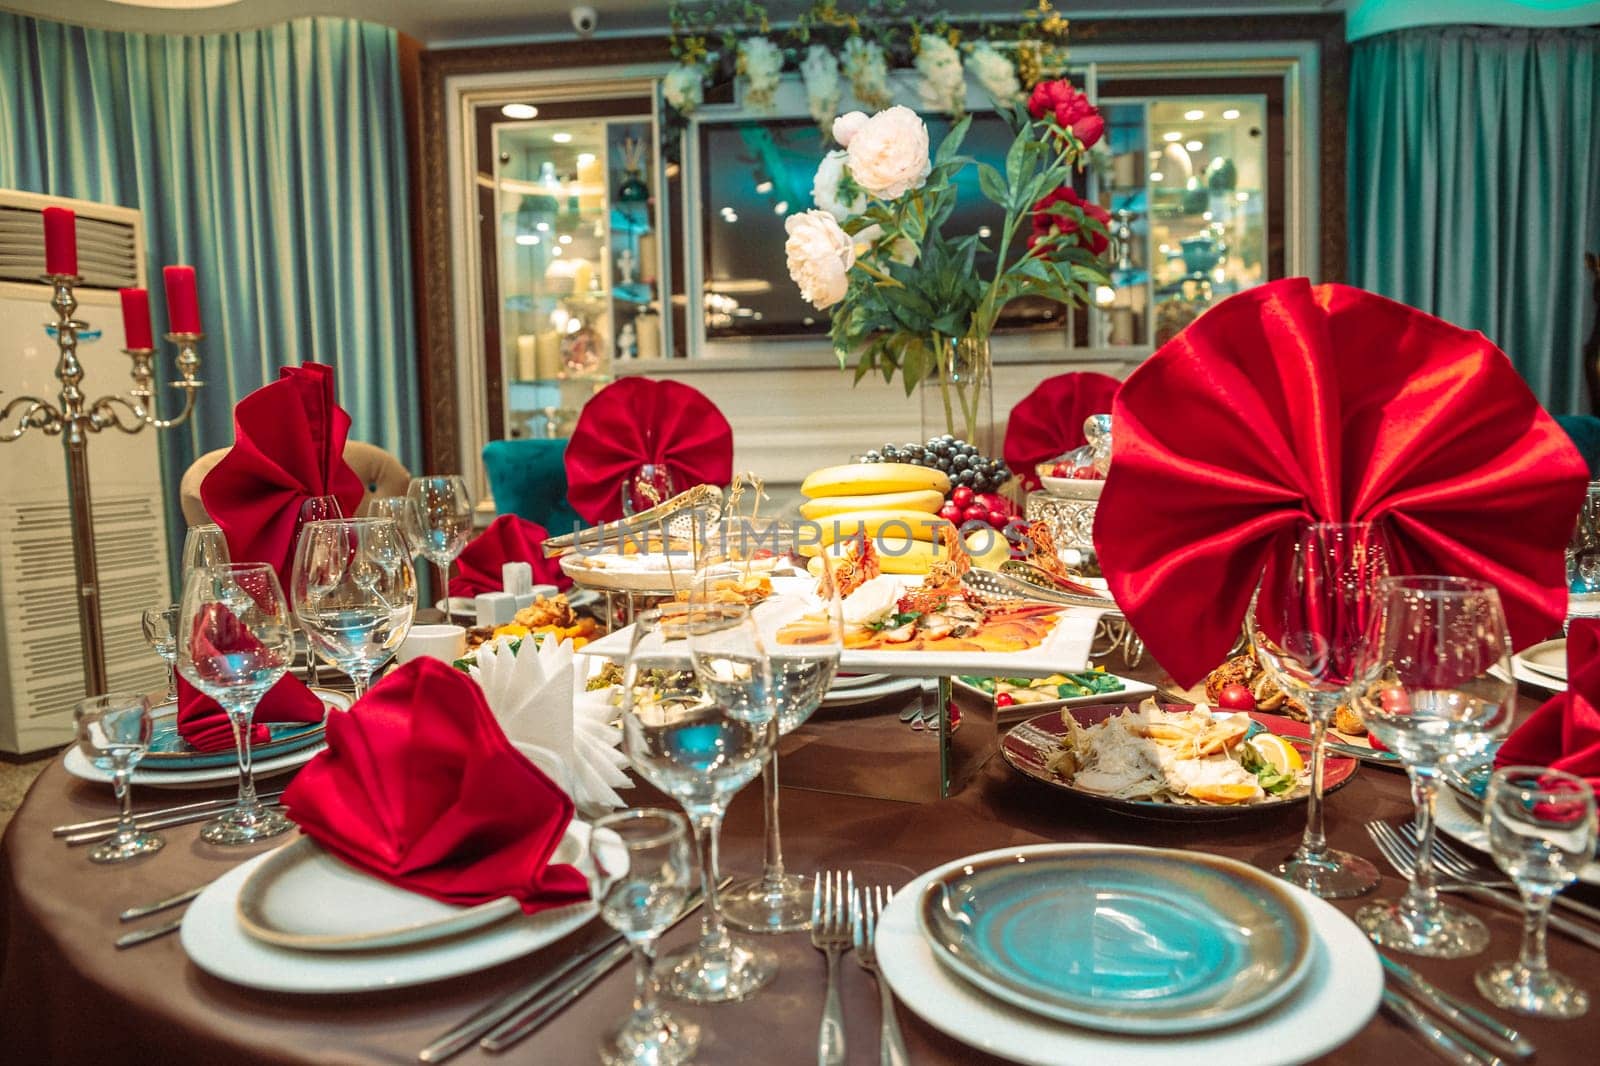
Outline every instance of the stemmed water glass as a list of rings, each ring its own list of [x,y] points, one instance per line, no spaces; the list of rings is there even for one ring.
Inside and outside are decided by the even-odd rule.
[[[779,813],[778,738],[795,730],[815,712],[833,682],[843,648],[842,610],[833,581],[819,583],[818,601],[807,616],[814,622],[808,643],[792,645],[766,642],[776,714],[770,726],[772,752],[762,773],[765,814],[764,864],[761,876],[736,879],[721,895],[722,910],[729,923],[753,932],[780,933],[809,928],[812,888],[810,880],[786,873],[783,862]],[[693,602],[713,603],[781,566],[805,569],[795,524],[734,518],[712,525],[700,556],[692,594]]]
[[[622,680],[623,746],[633,766],[644,778],[680,802],[694,826],[705,904],[700,941],[661,962],[666,988],[673,996],[700,1004],[744,999],[770,981],[778,968],[774,952],[732,936],[723,921],[718,898],[717,841],[726,807],[734,795],[757,776],[770,749],[770,674],[752,618],[745,606],[672,603],[638,616]],[[693,658],[693,669],[685,669],[685,652]]]
[[[185,575],[196,568],[226,565],[231,561],[227,540],[221,528],[215,524],[202,524],[189,527],[186,533],[181,562],[181,573]]]
[[[445,610],[449,613],[449,567],[461,553],[471,536],[473,522],[472,505],[463,479],[459,476],[443,475],[414,478],[410,482],[407,495],[413,506],[421,553],[437,568],[441,586],[440,596],[445,602]]]
[[[410,499],[405,496],[375,498],[371,503],[369,517],[392,519],[399,528],[411,556],[416,557],[423,554],[422,544],[423,539],[417,523],[416,511]]]
[[[1565,554],[1566,572],[1569,592],[1564,631],[1576,617],[1600,617],[1600,482],[1590,482]]]
[[[665,465],[646,463],[625,478],[621,491],[621,503],[624,516],[629,516],[656,506],[675,495],[674,482],[669,470]]]
[[[88,852],[90,860],[97,863],[116,863],[160,850],[166,841],[160,836],[139,830],[132,815],[130,777],[135,767],[148,749],[153,733],[153,717],[148,697],[138,693],[113,693],[86,698],[75,705],[74,715],[77,744],[82,753],[97,765],[104,763],[109,765],[116,797],[120,805],[120,817],[114,835]]]
[[[1253,600],[1247,626],[1253,649],[1260,663],[1287,694],[1304,705],[1311,725],[1311,779],[1306,828],[1298,849],[1275,870],[1279,876],[1323,898],[1346,898],[1368,891],[1378,883],[1378,870],[1369,860],[1327,846],[1324,828],[1324,779],[1327,730],[1336,710],[1359,684],[1358,658],[1377,580],[1388,573],[1388,554],[1381,529],[1373,523],[1338,524],[1303,521],[1295,528],[1290,553],[1269,563]]]
[[[1492,856],[1499,867],[1517,884],[1526,908],[1524,932],[1519,958],[1491,964],[1476,974],[1477,987],[1494,1005],[1537,1017],[1572,1018],[1583,1015],[1588,1009],[1588,994],[1570,978],[1547,967],[1546,926],[1552,900],[1594,856],[1596,844],[1596,805],[1594,792],[1585,780],[1567,772],[1538,767],[1512,766],[1495,771],[1487,789],[1483,817]]]
[[[273,567],[260,562],[196,568],[187,575],[181,604],[178,664],[180,673],[197,689],[214,700],[226,711],[235,736],[240,774],[237,804],[201,829],[201,838],[217,844],[247,844],[288,831],[293,825],[281,812],[261,806],[255,791],[251,762],[252,717],[259,700],[286,674],[294,655],[293,620]]]
[[[1448,762],[1475,758],[1511,728],[1516,686],[1511,678],[1507,626],[1498,593],[1492,585],[1472,579],[1437,576],[1392,577],[1382,581],[1366,640],[1364,682],[1354,705],[1371,734],[1402,758],[1408,770],[1416,809],[1418,852],[1410,885],[1401,900],[1377,900],[1356,912],[1356,921],[1378,945],[1425,956],[1456,958],[1481,952],[1488,942],[1487,928],[1476,917],[1441,902],[1434,882],[1434,807],[1439,773]]]
[[[408,548],[397,525],[386,517],[308,522],[299,537],[292,571],[290,596],[295,616],[306,633],[314,653],[326,657],[352,678],[356,699],[365,693],[374,672],[391,658],[411,628],[417,600],[416,582]]]
[[[179,609],[176,604],[162,607],[145,609],[141,618],[142,633],[146,641],[167,664],[169,683],[165,703],[177,700],[177,630]]]
[[[292,544],[298,549],[302,534],[308,523],[340,519],[344,517],[340,503],[333,494],[308,497],[302,501],[297,517]],[[309,633],[305,632],[308,677],[313,685],[321,684],[318,658]]]
[[[633,949],[636,965],[634,1010],[601,1040],[600,1057],[609,1066],[670,1066],[690,1060],[699,1043],[699,1027],[662,1009],[658,1003],[654,961],[656,939],[674,921],[686,902],[695,877],[688,827],[681,814],[653,808],[637,808],[606,815],[593,823],[588,852],[595,872],[593,891],[604,921],[623,935]]]

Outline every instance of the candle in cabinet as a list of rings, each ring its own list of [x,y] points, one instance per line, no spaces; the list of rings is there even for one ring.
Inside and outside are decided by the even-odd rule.
[[[559,332],[554,330],[547,330],[538,334],[536,338],[535,361],[535,377],[542,380],[552,380],[560,377],[562,369],[561,336]]]
[[[78,274],[78,262],[75,213],[70,209],[58,207],[47,207],[42,211],[45,243],[45,270],[46,274],[70,276]]]
[[[652,312],[642,312],[635,317],[634,322],[637,338],[638,359],[651,359],[660,358],[662,354],[661,324],[659,315]]]
[[[168,314],[168,326],[170,333],[202,333],[198,302],[196,277],[194,267],[186,265],[175,265],[162,268]]]
[[[653,285],[657,277],[657,266],[656,239],[654,233],[645,233],[640,235],[638,240],[639,278],[644,284]]]
[[[605,177],[601,163],[595,155],[588,153],[580,155],[576,173],[579,211],[587,214],[603,211],[606,200]]]
[[[154,340],[148,290],[141,288],[123,288],[120,292],[125,338],[125,348],[132,350],[154,349]]]
[[[519,380],[531,380],[538,376],[536,365],[535,347],[536,339],[533,334],[523,334],[516,337],[517,349],[515,375]]]

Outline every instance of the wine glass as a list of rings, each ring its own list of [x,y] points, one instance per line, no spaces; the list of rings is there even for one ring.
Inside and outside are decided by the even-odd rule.
[[[1393,751],[1406,763],[1416,807],[1418,854],[1410,884],[1401,900],[1378,900],[1359,909],[1356,922],[1378,945],[1425,956],[1456,958],[1478,953],[1488,944],[1488,930],[1476,917],[1441,902],[1434,881],[1434,806],[1439,774],[1447,762],[1472,759],[1510,730],[1515,696],[1509,661],[1510,644],[1500,599],[1494,586],[1472,579],[1437,576],[1390,577],[1381,582],[1363,656],[1365,681],[1353,704],[1372,735]]]
[[[770,727],[772,752],[762,773],[765,814],[764,864],[761,876],[736,879],[721,895],[722,912],[731,924],[753,932],[780,933],[809,928],[812,888],[809,880],[786,873],[783,863],[779,813],[778,738],[793,731],[811,717],[832,684],[843,648],[843,622],[839,597],[832,581],[819,583],[818,601],[806,616],[814,623],[812,639],[802,646],[766,642],[776,713]],[[699,559],[691,600],[698,603],[732,602],[748,590],[756,589],[777,570],[805,570],[796,525],[786,522],[758,523],[748,518],[731,518],[711,526]]]
[[[186,574],[197,568],[227,565],[231,560],[228,544],[222,529],[217,524],[202,524],[189,527],[186,533],[181,562],[182,566],[181,573]]]
[[[394,521],[400,530],[411,556],[416,557],[423,554],[423,537],[418,527],[415,508],[408,497],[404,496],[375,498],[370,505],[370,517],[388,518]]]
[[[625,478],[622,488],[621,503],[624,516],[629,516],[656,506],[675,495],[674,481],[666,465],[646,463]]]
[[[96,765],[109,764],[116,798],[120,806],[120,818],[113,836],[90,851],[88,858],[95,863],[117,863],[160,850],[165,842],[161,836],[142,831],[137,827],[132,814],[130,776],[148,749],[153,734],[153,717],[148,696],[125,692],[93,696],[76,703],[74,714],[77,746]]]
[[[1574,530],[1565,552],[1566,572],[1569,593],[1564,626],[1564,632],[1573,618],[1582,617],[1600,617],[1600,482],[1590,482],[1585,500],[1580,510]]]
[[[414,478],[410,482],[407,495],[413,506],[421,553],[437,567],[445,609],[449,614],[449,568],[465,547],[471,535],[473,522],[472,507],[463,478],[458,476],[443,475]]]
[[[352,678],[356,699],[365,693],[374,672],[392,657],[411,627],[417,600],[416,580],[408,549],[397,525],[387,517],[308,522],[299,537],[292,571],[290,595],[294,614],[307,635],[314,653],[326,657]]]
[[[1596,805],[1594,792],[1585,780],[1567,772],[1538,767],[1512,766],[1498,769],[1489,781],[1482,819],[1489,836],[1490,852],[1497,865],[1516,883],[1527,911],[1519,958],[1495,963],[1479,971],[1474,979],[1480,992],[1497,1006],[1530,1015],[1574,1019],[1588,1010],[1588,994],[1571,979],[1547,967],[1546,928],[1551,901],[1593,857],[1596,844]]]
[[[1303,521],[1296,527],[1288,557],[1270,561],[1253,598],[1247,625],[1253,650],[1261,664],[1286,693],[1304,706],[1311,724],[1311,779],[1306,828],[1298,849],[1275,870],[1279,876],[1323,898],[1344,898],[1362,894],[1378,884],[1378,870],[1368,859],[1328,847],[1324,831],[1324,777],[1327,730],[1337,708],[1358,684],[1357,662],[1376,581],[1387,574],[1388,556],[1381,528],[1371,523],[1338,524]]]
[[[283,833],[294,826],[281,812],[263,807],[256,796],[251,767],[252,716],[259,701],[286,673],[294,655],[293,619],[273,568],[265,563],[239,563],[193,569],[186,579],[181,605],[178,666],[186,681],[218,703],[229,716],[236,742],[240,774],[237,804],[201,829],[201,839],[217,844],[247,844]]]
[[[177,630],[179,610],[178,605],[168,605],[163,607],[144,609],[141,619],[142,632],[146,641],[167,664],[169,673],[169,683],[164,702],[171,702],[177,699],[177,680],[176,663],[178,651]]]
[[[656,938],[674,921],[686,902],[695,876],[688,827],[681,814],[660,809],[644,808],[619,811],[594,821],[588,849],[595,873],[593,889],[603,920],[630,942],[636,961],[634,1010],[602,1039],[599,1057],[609,1066],[669,1066],[691,1060],[699,1042],[699,1027],[659,1007],[654,962]]]
[[[297,547],[306,525],[311,522],[344,518],[341,505],[335,496],[329,495],[309,496],[302,501],[298,514],[292,543]],[[306,645],[306,659],[309,678],[313,685],[321,684],[320,669],[318,658],[312,643],[309,632],[304,633]]]
[[[769,691],[770,675],[752,619],[744,605],[708,606],[673,602],[638,616],[622,680],[623,747],[636,771],[683,805],[694,826],[705,904],[700,941],[662,962],[668,992],[696,1004],[742,1000],[769,982],[777,970],[775,953],[731,936],[722,918],[718,898],[717,838],[729,800],[758,774],[770,748],[769,723],[774,712]],[[692,636],[697,646],[686,650],[683,641]],[[693,669],[685,669],[685,657],[692,658]]]

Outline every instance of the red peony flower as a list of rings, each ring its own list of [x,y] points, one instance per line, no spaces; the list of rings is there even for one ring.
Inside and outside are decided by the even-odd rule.
[[[1033,204],[1031,221],[1032,233],[1028,240],[1029,250],[1038,251],[1040,244],[1057,237],[1077,234],[1076,243],[1086,247],[1093,255],[1100,255],[1109,245],[1108,237],[1104,233],[1083,229],[1078,220],[1069,214],[1051,213],[1052,206],[1064,203],[1076,208],[1085,216],[1106,225],[1110,223],[1110,214],[1098,204],[1081,198],[1071,186],[1062,186]]]
[[[1038,121],[1052,114],[1058,125],[1071,130],[1086,149],[1098,142],[1104,135],[1105,125],[1104,119],[1085,94],[1076,89],[1068,80],[1062,79],[1040,83],[1034,87],[1027,103],[1029,114]]]

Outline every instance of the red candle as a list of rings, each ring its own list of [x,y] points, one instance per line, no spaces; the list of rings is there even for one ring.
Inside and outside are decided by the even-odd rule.
[[[168,313],[168,329],[174,333],[202,333],[199,311],[195,272],[192,266],[176,265],[163,268],[165,291]]]
[[[141,288],[125,288],[120,290],[126,349],[154,349],[150,304],[148,290]]]
[[[76,275],[78,271],[75,214],[72,210],[59,207],[48,207],[43,210],[45,249],[45,272],[52,275]]]

